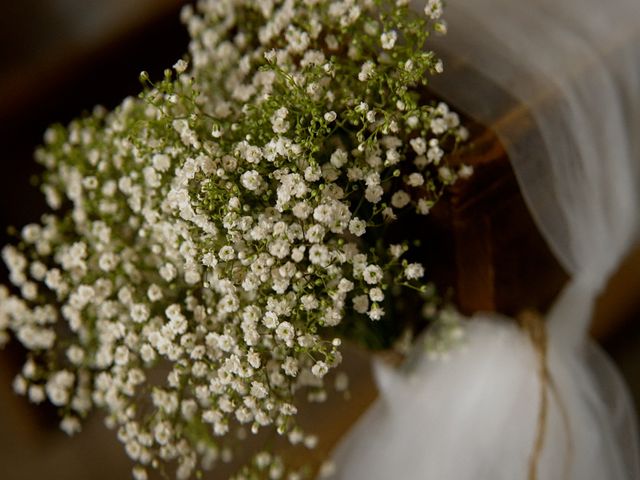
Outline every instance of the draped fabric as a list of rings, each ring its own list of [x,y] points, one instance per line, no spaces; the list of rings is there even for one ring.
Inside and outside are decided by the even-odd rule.
[[[446,72],[431,86],[454,106],[494,129],[507,150],[523,194],[538,227],[571,279],[547,315],[549,342],[547,362],[553,383],[538,474],[540,480],[640,480],[640,465],[635,416],[626,389],[614,366],[586,336],[595,297],[638,237],[640,168],[640,1],[631,0],[450,0],[446,14],[450,32],[442,40],[433,40],[433,49],[444,54]],[[478,314],[468,322],[466,346],[451,353],[448,361],[430,361],[419,351],[410,372],[395,371],[377,364],[380,398],[337,449],[335,456],[339,479],[515,480],[526,479],[539,423],[541,381],[537,354],[527,335],[510,320],[494,314]]]

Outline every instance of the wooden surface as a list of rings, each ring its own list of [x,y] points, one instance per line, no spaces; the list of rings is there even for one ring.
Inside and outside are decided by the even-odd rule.
[[[627,335],[625,329],[632,331],[638,323],[640,308],[640,245],[636,245],[625,257],[620,266],[610,279],[596,303],[591,329],[591,333],[595,338],[606,342],[620,335]]]
[[[463,313],[470,314],[479,311],[495,311],[516,317],[522,310],[533,309],[543,313],[548,309],[569,278],[550,250],[535,224],[523,198],[507,155],[499,140],[491,130],[476,126],[472,149],[455,161],[473,165],[475,172],[469,180],[458,182],[435,208],[426,233],[436,247],[430,261],[442,290],[451,287],[458,306]],[[627,254],[597,300],[591,330],[593,336],[603,342],[614,336],[635,319],[640,311],[640,244]]]
[[[514,316],[524,309],[546,310],[567,279],[567,275],[557,262],[539,233],[525,204],[507,156],[498,139],[491,131],[475,126],[471,148],[455,161],[474,166],[474,175],[467,180],[459,181],[434,209],[427,234],[430,242],[434,242],[436,247],[430,261],[430,269],[434,271],[441,288],[451,287],[460,310],[466,314],[482,311],[495,311]]]

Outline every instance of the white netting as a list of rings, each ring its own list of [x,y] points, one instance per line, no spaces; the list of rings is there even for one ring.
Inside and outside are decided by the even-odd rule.
[[[437,51],[444,51],[449,72],[433,85],[450,103],[495,129],[507,149],[527,204],[549,245],[572,278],[548,314],[550,342],[548,363],[562,403],[552,399],[538,479],[627,480],[640,478],[635,417],[624,385],[610,361],[585,337],[595,297],[637,237],[640,171],[640,3],[636,0],[451,0],[446,16],[451,30],[444,40],[437,40]],[[514,480],[526,478],[540,410],[538,360],[525,333],[495,315],[477,315],[469,325],[467,346],[445,363],[430,362],[423,358],[409,378],[379,367],[381,399],[337,450],[339,478],[469,480],[473,479]],[[562,422],[561,403],[568,412],[570,435]]]

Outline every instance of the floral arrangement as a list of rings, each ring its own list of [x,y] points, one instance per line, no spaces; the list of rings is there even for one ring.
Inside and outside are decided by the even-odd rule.
[[[158,83],[141,73],[144,92],[110,112],[97,108],[91,116],[48,130],[36,158],[46,168],[41,189],[54,212],[23,228],[16,245],[2,250],[16,293],[0,288],[0,341],[15,337],[28,351],[28,358],[13,387],[35,404],[48,401],[60,410],[62,430],[74,434],[92,409],[102,409],[134,463],[134,479],[147,479],[148,471],[176,463],[176,478],[187,479],[221,458],[228,462],[239,432],[273,430],[293,443],[312,449],[316,438],[296,425],[301,392],[311,401],[321,401],[328,395],[323,377],[341,363],[341,340],[358,341],[372,348],[386,348],[406,332],[408,324],[393,316],[396,305],[410,300],[440,332],[454,329],[448,309],[426,277],[424,265],[414,260],[418,238],[389,241],[397,225],[428,213],[448,185],[471,174],[469,166],[449,166],[446,156],[460,147],[468,135],[457,114],[425,92],[427,77],[442,72],[443,64],[428,48],[429,35],[445,32],[440,0],[428,0],[423,12],[412,12],[406,1],[358,0],[205,0],[184,9],[183,18],[191,35],[189,62],[180,59]],[[237,472],[237,478],[302,478],[310,469],[291,470],[276,453],[261,450]]]

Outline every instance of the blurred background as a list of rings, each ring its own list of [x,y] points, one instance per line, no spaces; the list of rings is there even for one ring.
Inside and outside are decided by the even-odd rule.
[[[153,78],[159,78],[164,68],[169,67],[187,51],[188,37],[179,20],[179,11],[186,0],[22,0],[18,2],[5,1],[0,19],[0,146],[0,242],[3,246],[10,239],[6,228],[38,220],[46,208],[43,198],[32,183],[39,170],[32,157],[46,127],[53,122],[66,123],[98,103],[112,109],[126,96],[139,93],[138,73],[142,70],[148,70]],[[82,434],[70,439],[57,429],[57,420],[53,409],[31,406],[24,398],[15,396],[11,389],[12,379],[21,366],[25,354],[13,341],[0,355],[0,477],[4,480],[57,480],[129,478],[130,464],[113,433],[106,430],[99,415],[93,415]],[[597,336],[620,368],[632,388],[636,402],[640,407],[640,266],[640,252],[636,252],[626,262],[599,303]],[[3,283],[7,273],[2,264],[0,273]]]
[[[148,70],[153,78],[161,78],[164,68],[169,67],[187,51],[188,36],[179,19],[179,11],[186,0],[22,0],[3,1],[0,19],[0,163],[0,242],[3,246],[9,239],[6,228],[10,225],[20,226],[36,220],[47,210],[42,197],[30,180],[40,170],[33,160],[33,149],[41,143],[43,132],[53,122],[66,123],[98,103],[112,109],[127,95],[135,95],[140,92],[139,71]],[[101,415],[93,415],[81,435],[70,438],[58,430],[55,409],[31,406],[26,399],[12,394],[11,383],[24,358],[24,352],[12,341],[0,355],[0,476],[4,480],[78,480],[82,479],[109,480],[130,478],[131,465],[113,432],[103,427]],[[2,264],[2,281],[6,280],[6,272]]]

